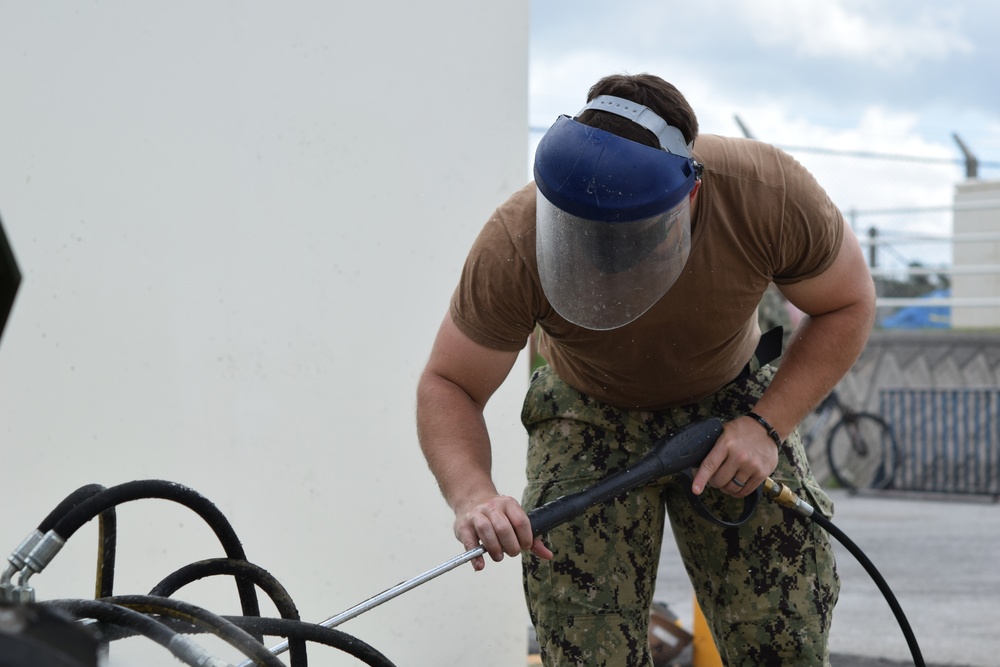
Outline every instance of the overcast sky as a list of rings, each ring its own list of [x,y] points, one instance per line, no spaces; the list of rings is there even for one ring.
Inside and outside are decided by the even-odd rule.
[[[962,155],[951,134],[956,131],[982,162],[997,164],[1000,156],[1000,5],[996,0],[822,0],[701,0],[697,2],[651,1],[535,0],[532,4],[530,75],[530,125],[545,128],[561,113],[574,114],[584,102],[587,88],[603,74],[651,72],[673,82],[688,98],[698,114],[702,132],[741,136],[733,116],[739,115],[756,138],[782,146],[805,146],[958,160]],[[955,183],[964,179],[964,166],[837,158],[792,151],[818,177],[841,208],[876,209],[950,205]],[[950,215],[866,216],[856,218],[860,228],[873,224],[891,231],[950,231]],[[1000,169],[987,165],[980,169],[980,178],[1000,178]],[[905,246],[903,260],[926,251]]]

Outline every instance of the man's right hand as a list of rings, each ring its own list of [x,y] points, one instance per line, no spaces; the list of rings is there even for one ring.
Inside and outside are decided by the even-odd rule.
[[[529,518],[517,500],[509,496],[494,495],[479,502],[467,502],[468,510],[458,512],[455,523],[455,536],[468,550],[473,549],[481,544],[495,563],[501,561],[505,554],[513,557],[527,550],[538,557],[549,561],[553,556],[552,552],[545,546],[540,537],[533,537]],[[472,565],[477,572],[485,567],[485,559],[481,557],[472,560]]]
[[[499,494],[491,477],[492,453],[483,411],[490,397],[508,375],[519,353],[491,349],[471,341],[446,314],[436,338],[432,352],[418,385],[417,419],[418,433],[422,450],[445,498],[455,513],[454,532],[468,551],[482,545],[494,561],[500,561],[506,555],[515,556],[528,549],[540,558],[550,559],[552,554],[539,539],[533,539],[529,518],[516,499]],[[481,557],[472,561],[476,571],[484,568],[485,560]]]

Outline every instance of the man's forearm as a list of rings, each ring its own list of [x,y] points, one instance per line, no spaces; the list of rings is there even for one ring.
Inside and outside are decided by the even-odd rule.
[[[837,384],[851,368],[865,347],[872,324],[873,315],[868,303],[860,303],[850,307],[815,317],[805,317],[796,329],[773,380],[754,410],[764,414],[784,439],[798,424]]]
[[[492,460],[490,442],[482,410],[461,387],[438,375],[426,372],[419,383],[417,399],[417,427],[420,446],[446,500],[454,510],[496,492],[491,476]]]

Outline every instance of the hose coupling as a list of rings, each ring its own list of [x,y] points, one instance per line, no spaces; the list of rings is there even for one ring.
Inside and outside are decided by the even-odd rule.
[[[37,528],[28,535],[8,557],[8,565],[2,575],[0,575],[0,586],[7,584],[12,580],[13,576],[24,568],[26,559],[37,544],[43,539],[44,535]]]
[[[53,531],[48,531],[24,559],[24,566],[21,572],[19,583],[23,587],[26,583],[28,578],[33,574],[41,572],[64,546],[65,540]]]
[[[810,517],[814,512],[814,508],[799,497],[786,486],[773,480],[769,477],[765,481],[763,485],[763,490],[764,494],[777,503],[782,506],[792,510],[806,517]]]

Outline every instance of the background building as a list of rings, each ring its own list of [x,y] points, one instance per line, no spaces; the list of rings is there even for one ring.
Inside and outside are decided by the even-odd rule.
[[[968,180],[956,186],[954,224],[956,241],[953,254],[953,294],[956,299],[952,314],[952,326],[957,329],[1000,329],[1000,180]]]

